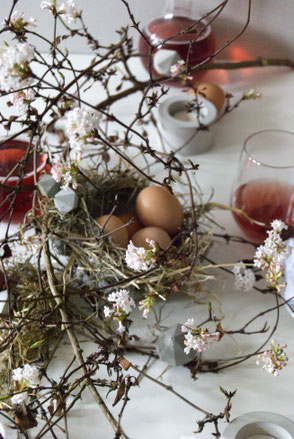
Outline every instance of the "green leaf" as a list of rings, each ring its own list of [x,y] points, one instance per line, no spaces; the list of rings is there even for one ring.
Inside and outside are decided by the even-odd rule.
[[[38,341],[32,344],[29,348],[30,349],[34,349],[42,345],[45,341],[45,339]]]

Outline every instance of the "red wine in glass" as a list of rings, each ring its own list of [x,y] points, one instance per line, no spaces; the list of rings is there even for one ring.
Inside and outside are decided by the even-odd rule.
[[[10,140],[0,146],[0,183],[9,186],[14,187],[19,183],[20,167],[19,162],[25,157],[29,144],[28,142],[16,139],[14,140]],[[15,199],[15,191],[3,188],[0,188],[0,215],[1,221],[8,221],[10,217],[10,207],[14,203],[14,208],[11,220],[12,223],[17,223],[22,222],[26,213],[32,208],[33,196],[34,191],[30,190],[26,191],[19,191]],[[34,163],[33,154],[31,154],[27,160],[24,160],[24,175],[20,184],[22,187],[27,186],[32,186],[35,184],[34,175]],[[49,172],[48,165],[46,165],[46,155],[37,154],[36,164],[37,170],[37,178],[39,177],[42,171]],[[5,178],[9,175],[8,179]]]
[[[195,66],[208,59],[215,51],[216,44],[214,35],[210,26],[203,20],[194,25],[200,19],[173,15],[172,13],[165,16],[154,20],[145,27],[144,32],[145,36],[152,45],[157,45],[162,43],[159,48],[177,51],[183,60],[186,61],[189,51],[190,42],[195,39],[189,54],[189,67]],[[139,50],[142,55],[142,63],[148,71],[149,56],[149,46],[145,39],[141,36],[139,42]],[[196,72],[191,74],[192,78],[191,82],[195,82],[195,80],[199,80],[204,76],[206,72]],[[170,85],[182,86],[184,81],[180,79],[176,81],[170,81]],[[183,30],[188,28],[193,25],[193,29],[190,32],[174,36]],[[155,77],[159,76],[152,66],[152,75]],[[162,42],[170,37],[174,37],[164,43]]]
[[[266,232],[271,229],[270,225],[273,220],[278,219],[282,220],[285,224],[294,226],[294,186],[287,183],[261,179],[263,180],[253,180],[238,187],[232,197],[232,206],[244,211],[249,217],[265,224],[265,226],[252,223],[242,216],[234,212],[233,215],[237,223],[248,237],[255,242],[262,243],[268,236]]]

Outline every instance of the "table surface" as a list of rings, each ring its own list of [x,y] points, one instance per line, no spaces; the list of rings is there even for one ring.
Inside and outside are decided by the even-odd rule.
[[[229,204],[230,191],[243,142],[249,134],[263,129],[274,128],[292,130],[294,119],[293,104],[294,84],[292,71],[284,68],[268,68],[237,72],[221,72],[207,75],[207,80],[218,80],[226,91],[231,92],[236,100],[245,91],[254,88],[262,92],[262,98],[256,101],[245,102],[232,113],[227,115],[217,123],[214,147],[210,151],[193,159],[201,166],[195,175],[205,197],[214,192],[213,201]],[[201,374],[196,381],[192,381],[188,369],[181,367],[169,368],[160,379],[195,404],[210,412],[219,413],[224,407],[225,399],[219,390],[219,385],[228,390],[239,389],[233,401],[232,418],[248,412],[261,410],[279,413],[294,420],[293,388],[294,360],[294,341],[293,335],[294,321],[284,307],[281,311],[279,326],[275,335],[278,343],[288,343],[289,364],[277,378],[258,368],[254,358],[216,374],[211,373]],[[131,439],[190,439],[197,428],[196,421],[202,418],[201,414],[166,390],[146,379],[141,379],[139,388],[133,388],[130,393],[130,400],[123,418],[122,426]],[[225,316],[223,323],[224,328],[236,329],[259,311],[274,306],[274,298],[261,295],[256,292],[242,293],[234,291],[231,279],[225,277],[223,273],[214,271],[218,278],[209,285],[220,301],[214,305],[217,312]],[[108,422],[90,394],[86,393],[82,401],[77,404],[71,412],[68,421],[72,438],[103,439],[113,439],[114,434]],[[167,326],[184,322],[189,316],[200,322],[207,313],[207,306],[191,304],[187,297],[178,295],[163,308],[163,324]],[[220,343],[214,345],[206,355],[212,358],[243,354],[253,351],[264,340],[265,334],[252,336],[227,337]],[[253,255],[252,247],[239,244],[227,246],[219,240],[213,251],[213,257],[235,262]],[[133,116],[140,95],[133,95],[114,105],[112,111],[127,124]],[[50,369],[52,376],[58,377],[72,358],[71,348],[65,338]],[[140,343],[150,343],[153,338],[148,328],[154,321],[152,315],[147,322],[143,322],[138,313],[134,315],[135,325],[134,330],[142,336]],[[215,213],[216,220],[231,234],[242,236],[230,213],[220,211]],[[155,378],[160,376],[167,365],[157,359],[149,365],[148,374]],[[83,66],[89,64],[90,57],[86,55],[76,55],[71,57],[75,65]],[[116,417],[121,406],[112,407],[114,395],[110,394],[104,401]],[[92,103],[99,102],[101,90],[97,87],[97,92],[86,93],[86,98]],[[132,354],[127,358],[140,367],[144,365],[146,358]],[[152,128],[148,128],[152,145],[159,148],[158,136]],[[270,314],[259,320],[256,327],[262,327],[265,320],[272,324],[276,314]],[[212,427],[208,426],[197,437],[201,439],[211,437]],[[132,66],[142,79],[145,74],[138,60]],[[87,342],[83,346],[85,354],[95,352],[95,346]],[[183,92],[178,89],[171,89],[168,96]],[[159,179],[161,173],[155,166],[154,172]],[[222,432],[225,427],[225,421],[219,425]],[[106,392],[102,389],[101,393],[105,398]],[[103,377],[107,372],[100,370]]]

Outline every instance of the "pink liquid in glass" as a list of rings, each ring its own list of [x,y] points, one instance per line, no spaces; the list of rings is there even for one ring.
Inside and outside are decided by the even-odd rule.
[[[233,215],[237,223],[248,237],[255,242],[262,243],[267,237],[267,230],[271,229],[270,225],[273,220],[278,219],[282,220],[285,224],[294,226],[294,186],[289,184],[276,181],[262,180],[256,180],[240,186],[235,192],[232,199],[232,206],[243,210],[249,217],[265,224],[265,226],[258,225],[250,222],[245,218],[235,213]]]
[[[6,177],[25,155],[28,147],[28,142],[17,140],[11,140],[0,146],[0,183],[5,185],[14,187],[19,183],[20,167],[17,166],[9,178],[5,181]],[[34,191],[29,190],[29,191],[18,192],[15,204],[11,222],[16,223],[22,222],[26,213],[32,208],[33,194]],[[8,221],[10,214],[9,209],[14,198],[14,194],[15,192],[8,189],[0,188],[0,213],[1,221]],[[33,157],[32,153],[28,160],[26,161],[24,171],[24,176],[21,182],[21,187],[26,186],[34,186],[34,175]],[[46,156],[37,154],[37,177],[40,176],[41,171],[48,171],[48,165],[46,165]]]
[[[215,38],[210,26],[205,29],[205,24],[200,22],[188,33],[179,35],[164,43],[159,47],[162,49],[176,50],[184,61],[188,55],[190,42],[195,39],[200,32],[203,31],[192,46],[189,57],[189,67],[195,66],[209,58],[214,53],[216,45]],[[178,17],[176,16],[169,19],[163,18],[156,19],[147,25],[144,31],[145,36],[149,40],[151,44],[155,45],[160,43],[194,24],[198,20],[185,17]],[[139,47],[140,53],[147,56],[142,56],[142,63],[148,71],[149,53],[149,44],[140,36]],[[192,82],[199,80],[205,75],[205,71],[201,72],[197,72],[190,74],[193,78]],[[183,86],[183,81],[179,79],[176,81],[171,81],[170,84],[178,86]],[[154,77],[159,77],[158,73],[152,67],[152,73]]]

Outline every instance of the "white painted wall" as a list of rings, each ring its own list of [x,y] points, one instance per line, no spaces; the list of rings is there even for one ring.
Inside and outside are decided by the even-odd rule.
[[[243,51],[249,51],[252,56],[291,56],[294,51],[294,0],[252,0],[252,19],[248,30],[238,43]],[[77,5],[83,10],[85,21],[88,25],[90,31],[98,38],[100,42],[106,45],[117,40],[117,36],[115,32],[120,26],[124,26],[130,22],[126,9],[121,0],[76,0]],[[214,24],[214,28],[219,46],[234,35],[242,26],[246,18],[247,0],[230,0],[222,15]],[[17,9],[37,18],[39,29],[49,39],[52,35],[52,18],[48,10],[40,10],[40,0],[20,0]],[[165,0],[128,0],[135,16],[142,24],[159,15],[165,4]],[[66,40],[65,46],[72,52],[81,53],[89,51],[88,47],[78,38]],[[204,13],[219,4],[221,0],[193,0],[195,6],[200,13]],[[12,0],[0,0],[0,20],[7,16]],[[49,49],[45,43],[38,41],[39,50],[45,51]],[[4,38],[9,40],[7,33]],[[228,52],[223,55],[228,58]],[[3,40],[3,34],[0,39]]]

